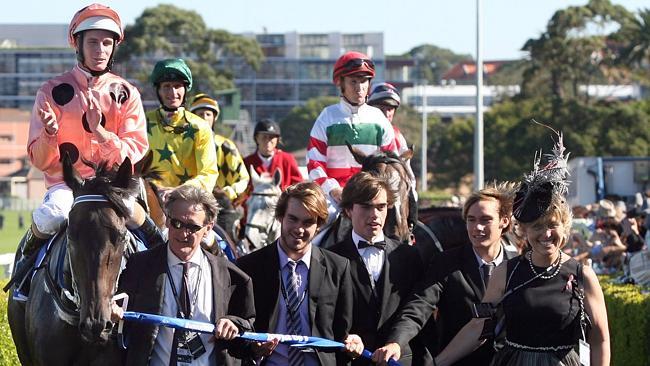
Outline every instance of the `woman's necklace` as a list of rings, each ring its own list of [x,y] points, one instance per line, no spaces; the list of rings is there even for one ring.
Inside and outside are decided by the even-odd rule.
[[[527,258],[530,268],[534,275],[539,277],[543,279],[550,279],[556,276],[559,272],[561,265],[561,253],[559,254],[557,259],[552,265],[547,268],[545,272],[539,273],[536,270],[532,260],[532,250],[528,252]],[[552,273],[547,275],[541,273],[547,273],[553,269],[555,267]]]

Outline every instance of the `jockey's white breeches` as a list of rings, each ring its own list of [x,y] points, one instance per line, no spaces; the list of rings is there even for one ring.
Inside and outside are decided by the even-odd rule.
[[[50,187],[47,191],[42,203],[32,214],[33,221],[38,231],[44,234],[52,235],[56,234],[67,219],[74,200],[72,191],[64,182]]]

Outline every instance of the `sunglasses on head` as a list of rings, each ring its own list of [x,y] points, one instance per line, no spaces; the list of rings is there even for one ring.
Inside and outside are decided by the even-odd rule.
[[[365,59],[357,58],[356,59],[352,59],[345,63],[341,68],[347,70],[351,70],[359,68],[365,64],[368,67],[373,70],[375,69],[375,66],[373,61],[369,59]]]
[[[201,226],[194,224],[186,223],[177,219],[169,217],[170,223],[173,228],[178,230],[183,229],[187,230],[191,233],[195,233],[203,228],[205,226]]]

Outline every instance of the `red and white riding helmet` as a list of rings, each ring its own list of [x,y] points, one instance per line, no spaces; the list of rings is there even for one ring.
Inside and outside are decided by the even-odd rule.
[[[69,26],[68,38],[69,44],[73,47],[75,47],[75,35],[82,31],[98,29],[113,32],[116,36],[116,43],[120,43],[123,39],[124,35],[123,36],[122,24],[119,15],[112,9],[104,5],[95,3],[85,7],[78,11],[73,17]]]

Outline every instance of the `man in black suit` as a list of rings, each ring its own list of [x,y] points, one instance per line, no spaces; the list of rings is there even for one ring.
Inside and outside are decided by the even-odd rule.
[[[383,229],[389,207],[393,205],[394,195],[390,194],[390,185],[386,179],[362,171],[350,179],[343,190],[340,206],[343,212],[352,222],[352,232],[343,240],[329,249],[349,259],[354,290],[354,310],[351,332],[360,335],[366,348],[373,349],[386,343],[388,333],[400,307],[410,295],[414,285],[421,278],[422,266],[420,256],[415,248],[384,236]],[[407,343],[399,363],[405,366],[411,366],[411,349]],[[369,360],[359,359],[352,363],[356,366],[371,364]]]
[[[120,291],[129,294],[129,310],[214,323],[216,327],[213,335],[176,331],[170,328],[138,323],[127,324],[125,331],[128,346],[125,356],[125,365],[164,365],[182,363],[194,365],[234,365],[236,361],[231,356],[244,357],[244,345],[231,340],[240,332],[252,330],[252,323],[255,317],[252,283],[249,277],[226,259],[217,257],[200,248],[200,241],[212,227],[217,215],[218,205],[212,194],[192,185],[183,185],[170,193],[165,204],[169,234],[168,245],[161,245],[147,251],[134,254],[130,259],[120,279]],[[114,307],[114,314],[119,317],[120,311]]]
[[[473,193],[466,202],[463,208],[463,217],[466,222],[469,238],[467,245],[444,252],[434,258],[422,282],[416,286],[416,290],[402,309],[388,336],[388,343],[374,353],[373,359],[381,364],[390,357],[399,358],[402,349],[421,329],[437,306],[438,311],[436,325],[438,336],[438,343],[431,346],[433,354],[437,354],[451,341],[456,334],[473,316],[473,304],[481,303],[489,278],[494,267],[518,254],[507,249],[501,242],[502,237],[510,227],[512,211],[512,191],[506,184],[496,187],[489,187]],[[489,364],[494,354],[493,344],[488,342],[468,356],[458,361],[455,365],[480,366]]]
[[[311,242],[319,227],[326,222],[328,214],[326,200],[321,188],[313,182],[303,182],[289,187],[283,192],[276,206],[276,217],[281,223],[281,235],[277,242],[238,259],[238,266],[252,278],[255,295],[255,307],[257,316],[254,325],[256,331],[284,334],[296,334],[321,337],[345,342],[347,350],[358,356],[364,348],[358,336],[349,334],[352,317],[352,287],[348,260],[331,252],[312,246]],[[303,365],[307,366],[316,365],[326,366],[349,363],[350,359],[346,354],[320,352],[297,352],[295,348],[279,345],[274,349],[267,349],[257,355],[267,356],[263,361],[263,365]]]

